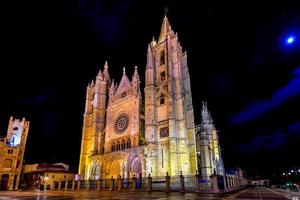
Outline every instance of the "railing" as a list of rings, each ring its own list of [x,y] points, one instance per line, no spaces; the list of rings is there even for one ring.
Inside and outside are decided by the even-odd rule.
[[[248,183],[246,179],[243,178],[236,175],[227,175],[227,173],[225,177],[217,175],[211,177],[211,180],[206,181],[199,178],[199,176],[169,176],[169,175],[157,177],[145,177],[141,179],[133,177],[129,180],[126,178],[118,178],[102,179],[94,180],[90,179],[86,180],[70,181],[57,181],[52,184],[50,188],[54,190],[89,190],[93,191],[102,190],[114,190],[118,191],[125,190],[157,191],[164,191],[168,192],[172,191],[187,192],[206,192],[219,193],[226,192],[238,189],[247,186]]]

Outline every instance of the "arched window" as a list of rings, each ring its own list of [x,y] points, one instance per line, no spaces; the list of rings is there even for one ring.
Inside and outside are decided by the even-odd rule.
[[[112,152],[115,151],[115,142],[113,142],[112,145]]]
[[[160,53],[160,66],[165,64],[165,53],[166,52],[162,51]]]
[[[120,142],[118,140],[117,145],[117,150],[120,150]]]
[[[166,79],[166,75],[164,70],[163,73],[162,71],[160,75],[161,77],[161,81],[165,81]]]
[[[122,149],[125,149],[125,140],[122,140],[122,144],[121,145]]]
[[[165,103],[165,99],[164,95],[161,95],[160,98],[160,105],[163,105]]]
[[[131,148],[131,140],[129,138],[127,141],[127,148]]]

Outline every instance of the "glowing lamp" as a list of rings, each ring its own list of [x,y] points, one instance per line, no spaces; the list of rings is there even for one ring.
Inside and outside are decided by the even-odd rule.
[[[293,171],[295,170],[291,170],[291,173],[295,172]]]
[[[286,40],[287,44],[291,44],[295,42],[295,37],[291,36],[290,38],[289,36]]]

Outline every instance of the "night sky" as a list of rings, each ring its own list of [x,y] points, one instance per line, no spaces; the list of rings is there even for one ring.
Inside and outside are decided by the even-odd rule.
[[[108,59],[110,76],[119,82],[122,74],[122,67],[126,66],[127,75],[131,77],[134,66],[138,65],[143,89],[147,47],[153,36],[158,39],[165,7],[168,8],[168,17],[174,31],[178,33],[181,44],[188,53],[188,62],[191,78],[195,119],[196,123],[200,123],[201,102],[206,100],[219,133],[223,157],[227,169],[238,166],[253,174],[265,175],[293,166],[300,166],[300,0],[264,1],[183,1],[171,0],[167,1],[91,0],[64,0],[58,1],[47,0],[43,1],[13,1],[1,2],[1,30],[0,89],[1,93],[0,104],[0,124],[1,136],[6,134],[8,120],[11,115],[21,118],[25,117],[31,122],[25,155],[26,163],[45,162],[51,163],[60,161],[73,165],[74,169],[78,167],[86,90],[87,84],[95,77]],[[292,45],[287,45],[286,38],[293,35],[297,38]]]

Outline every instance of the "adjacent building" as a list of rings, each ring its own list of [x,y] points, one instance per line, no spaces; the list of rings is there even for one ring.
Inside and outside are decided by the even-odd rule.
[[[26,188],[29,189],[41,188],[41,185],[50,187],[52,185],[56,182],[61,181],[71,181],[75,180],[75,174],[69,170],[69,165],[62,163],[47,164],[43,163],[37,163],[35,164],[26,164],[24,168],[24,183],[26,183]]]
[[[18,189],[22,171],[22,166],[27,137],[29,128],[29,121],[26,121],[24,117],[22,120],[12,118],[11,116],[8,125],[7,133],[6,137],[0,138],[0,190],[14,190]]]

